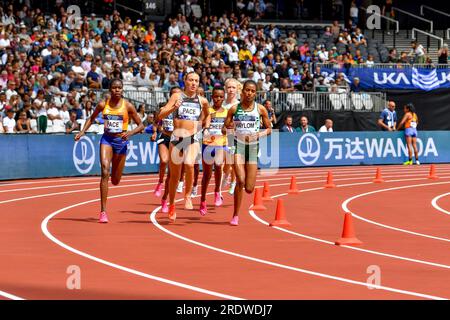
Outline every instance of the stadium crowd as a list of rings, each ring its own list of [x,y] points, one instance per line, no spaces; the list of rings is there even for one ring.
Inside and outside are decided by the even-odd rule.
[[[332,91],[334,86],[345,86],[351,88],[340,74],[330,81],[323,76],[319,68],[314,66],[315,62],[333,63],[341,66],[364,63],[368,65],[373,64],[373,56],[360,54],[368,44],[360,29],[355,26],[344,30],[337,21],[323,29],[323,37],[333,44],[328,50],[323,43],[310,47],[308,41],[300,41],[295,31],[283,37],[278,27],[272,25],[255,27],[250,25],[251,20],[248,8],[248,1],[238,1],[238,12],[219,16],[187,17],[181,14],[167,20],[167,26],[163,27],[122,16],[118,10],[98,18],[95,14],[79,17],[67,12],[60,0],[56,12],[47,16],[39,9],[33,9],[25,5],[18,6],[12,3],[0,8],[0,112],[3,124],[0,129],[9,132],[45,132],[48,120],[62,122],[66,132],[73,132],[76,120],[84,120],[91,115],[99,98],[94,91],[108,88],[112,78],[121,78],[124,83],[140,90],[159,91],[168,91],[175,86],[184,87],[183,75],[191,71],[199,73],[203,90],[208,92],[215,86],[223,85],[227,78],[233,77],[241,81],[252,79],[258,84],[258,91],[270,91],[291,92],[296,90],[308,91],[321,87],[326,91]],[[272,8],[263,1],[255,0],[252,10],[256,10],[251,16],[260,16]],[[349,50],[339,51],[338,47],[350,48],[356,49],[352,54]],[[37,128],[31,126],[29,120],[36,120]]]

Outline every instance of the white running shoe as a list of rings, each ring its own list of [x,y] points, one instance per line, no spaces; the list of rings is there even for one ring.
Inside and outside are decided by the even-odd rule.
[[[191,193],[191,197],[196,197],[198,194],[198,186],[193,186]]]
[[[236,182],[232,182],[230,185],[229,194],[232,195],[233,195],[235,190],[236,184]]]
[[[177,187],[176,192],[178,193],[182,193],[183,189],[184,182],[182,181],[180,181]]]
[[[417,165],[420,165],[420,161],[418,160],[417,159],[415,164]]]

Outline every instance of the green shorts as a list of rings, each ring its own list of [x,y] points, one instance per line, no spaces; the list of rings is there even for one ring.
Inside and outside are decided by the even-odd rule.
[[[234,143],[234,154],[239,154],[244,156],[246,164],[247,163],[252,163],[257,164],[258,155],[259,149],[259,144],[258,142],[249,144],[245,143],[235,140]]]

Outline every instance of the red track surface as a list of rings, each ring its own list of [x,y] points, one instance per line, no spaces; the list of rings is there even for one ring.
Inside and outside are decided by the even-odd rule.
[[[450,178],[450,165],[437,165],[438,180],[427,180],[429,166],[412,167],[388,166],[382,167],[385,183],[373,184],[375,167],[348,167],[332,168],[337,188],[323,189],[328,168],[315,168],[282,170],[276,175],[258,177],[258,187],[268,180],[271,186],[271,196],[284,198],[287,218],[292,224],[289,233],[282,229],[269,227],[264,223],[273,221],[277,201],[266,203],[267,211],[260,213],[249,212],[253,196],[246,195],[238,228],[229,226],[232,209],[232,197],[226,194],[224,207],[209,206],[209,214],[203,218],[198,213],[198,198],[194,200],[195,211],[182,210],[182,203],[178,204],[176,224],[169,224],[166,215],[158,212],[159,200],[152,193],[157,179],[155,175],[125,176],[119,187],[111,187],[108,205],[110,224],[101,225],[96,222],[99,209],[98,177],[0,182],[0,300],[20,297],[26,299],[209,299],[226,298],[261,299],[415,299],[450,298],[450,216],[432,206],[432,199],[449,192]],[[364,243],[360,250],[336,246],[332,243],[341,235],[345,205],[352,213],[358,238]],[[81,290],[66,289],[67,269],[71,264],[81,268]],[[371,266],[378,266],[381,272],[381,288],[369,290],[365,283],[370,275],[366,270]],[[286,195],[291,175],[295,175],[301,194]],[[450,195],[441,197],[437,202],[441,209],[450,211]],[[156,213],[155,224],[150,221],[151,212]],[[346,199],[369,193],[349,201],[345,204]]]

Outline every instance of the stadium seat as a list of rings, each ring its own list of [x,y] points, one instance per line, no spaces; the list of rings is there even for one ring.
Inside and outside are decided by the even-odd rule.
[[[30,121],[31,129],[37,132],[37,123],[36,119],[30,119]]]
[[[287,103],[291,111],[292,110],[298,111],[305,108],[305,100],[302,93],[296,92],[295,92],[287,95]]]
[[[47,126],[46,133],[51,133],[55,132],[53,130],[53,121],[49,119],[47,119]]]
[[[332,105],[334,110],[340,110],[342,107],[342,103],[340,98],[340,94],[332,93],[328,95],[331,102],[331,106]]]
[[[79,124],[81,129],[82,128],[83,128],[86,121],[82,119],[78,119],[77,121]]]
[[[58,119],[54,120],[53,121],[53,133],[65,133],[65,126],[63,121]]]
[[[357,93],[351,93],[351,100],[355,110],[362,110],[364,105],[363,100],[361,94]]]
[[[362,96],[362,100],[364,104],[366,110],[372,110],[373,108],[373,102],[370,96],[371,95],[365,94],[367,93],[362,93],[361,96]]]

